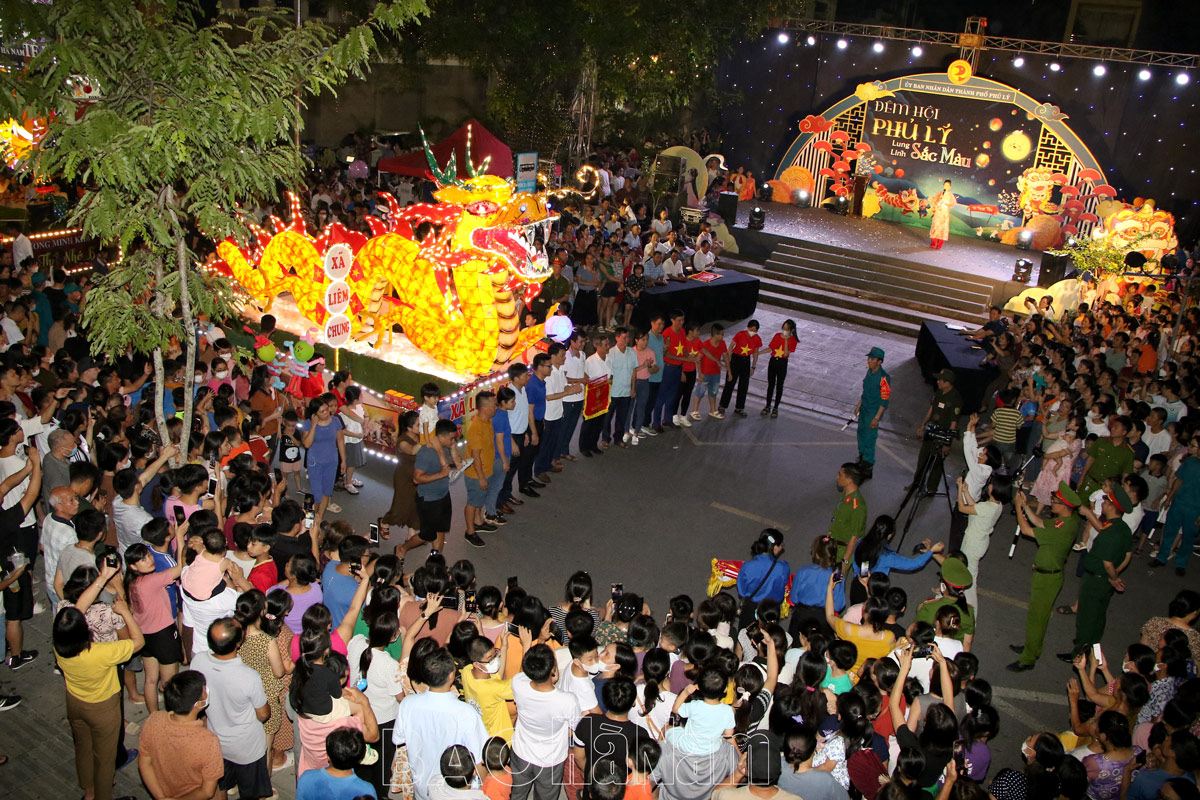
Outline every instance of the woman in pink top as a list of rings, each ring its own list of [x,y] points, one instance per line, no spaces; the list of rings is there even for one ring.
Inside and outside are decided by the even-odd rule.
[[[171,596],[167,590],[180,576],[182,563],[157,573],[153,554],[145,544],[137,543],[127,548],[124,554],[126,569],[124,580],[126,593],[135,620],[143,632],[145,643],[141,652],[145,674],[144,693],[148,712],[153,713],[157,710],[158,689],[174,676],[182,659],[182,651],[179,633],[173,613]],[[176,527],[175,544],[177,548],[182,546],[187,524]]]

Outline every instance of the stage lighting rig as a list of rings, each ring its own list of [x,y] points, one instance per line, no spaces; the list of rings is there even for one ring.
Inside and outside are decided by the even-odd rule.
[[[766,214],[764,210],[759,206],[755,206],[750,212],[748,226],[749,230],[763,230],[765,226]]]
[[[1017,282],[1028,283],[1031,278],[1033,263],[1030,259],[1021,258],[1016,261],[1011,280]]]
[[[1030,250],[1033,241],[1034,235],[1033,231],[1026,229],[1018,233],[1016,248],[1020,250]]]

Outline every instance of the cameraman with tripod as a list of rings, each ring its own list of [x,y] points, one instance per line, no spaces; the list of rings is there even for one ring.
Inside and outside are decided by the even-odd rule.
[[[923,439],[913,480],[904,490],[908,492],[918,485],[923,475],[927,476],[925,490],[928,496],[936,493],[942,480],[942,469],[929,469],[930,459],[936,459],[939,466],[952,449],[946,441],[948,433],[950,439],[956,434],[962,409],[961,395],[954,387],[955,375],[951,369],[943,369],[936,376],[937,391],[931,396],[930,405],[916,434]]]

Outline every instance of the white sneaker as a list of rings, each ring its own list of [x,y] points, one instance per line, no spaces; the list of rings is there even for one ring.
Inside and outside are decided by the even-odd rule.
[[[639,443],[639,437],[637,436],[632,436],[630,439],[630,444],[633,446],[637,446]]]
[[[688,428],[692,427],[692,423],[690,419],[686,416],[681,415],[677,419],[676,424],[682,427],[686,427]]]
[[[352,485],[356,487],[360,487],[360,488],[366,485],[356,477],[351,480]]]
[[[622,442],[628,445],[633,437],[630,432],[626,432],[622,438]]]
[[[681,426],[681,415],[675,413],[672,417],[672,423],[677,426]]]

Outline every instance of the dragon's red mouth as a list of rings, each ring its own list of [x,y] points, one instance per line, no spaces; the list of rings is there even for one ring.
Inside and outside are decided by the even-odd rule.
[[[528,282],[542,280],[550,274],[548,259],[544,253],[537,248],[537,243],[546,241],[554,217],[547,217],[538,221],[521,225],[508,225],[475,229],[471,235],[472,244],[481,250],[495,254],[506,261],[517,277]]]

